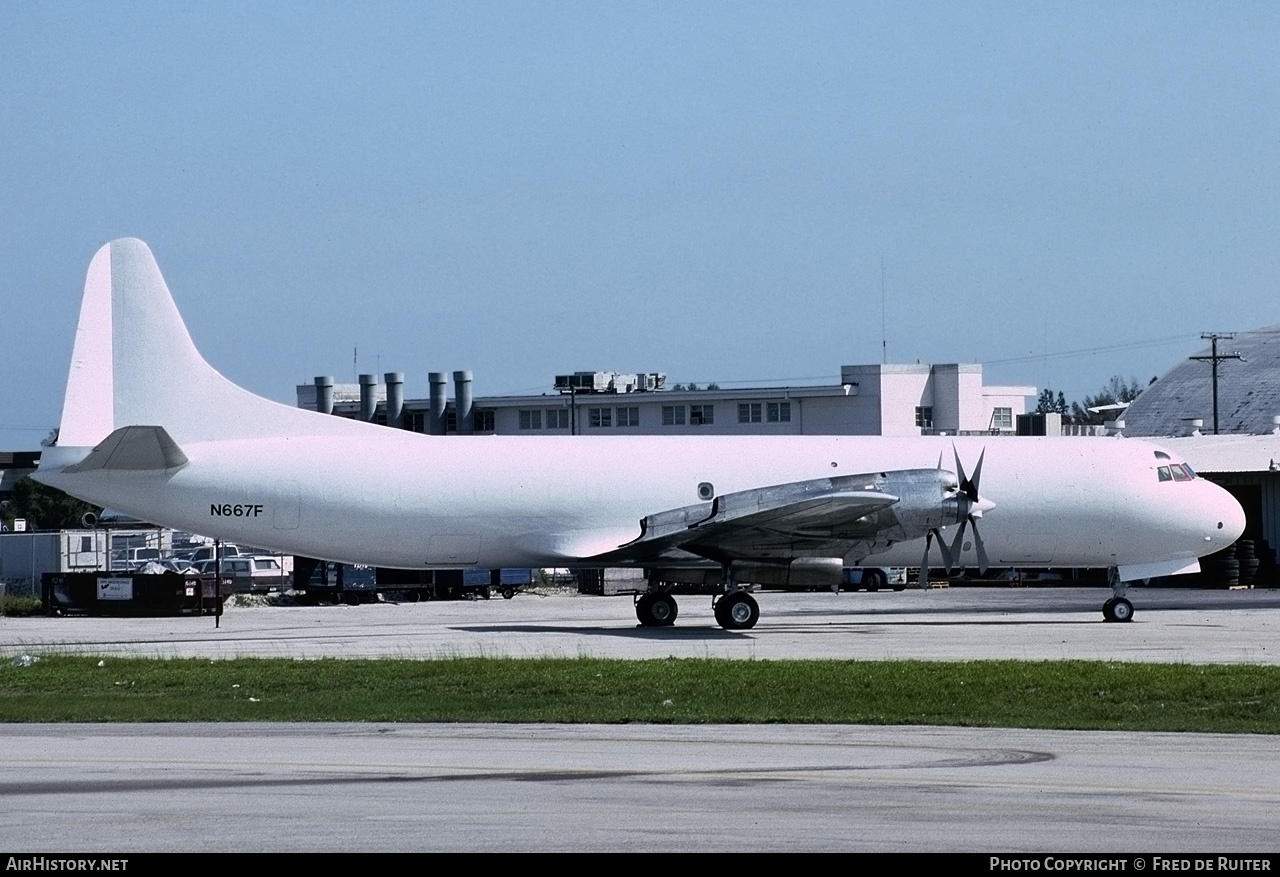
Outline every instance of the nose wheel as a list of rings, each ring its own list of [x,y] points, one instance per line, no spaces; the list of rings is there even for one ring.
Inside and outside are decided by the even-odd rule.
[[[1121,597],[1113,597],[1105,602],[1103,606],[1104,619],[1108,622],[1128,622],[1132,620],[1134,610],[1132,604],[1128,599]]]

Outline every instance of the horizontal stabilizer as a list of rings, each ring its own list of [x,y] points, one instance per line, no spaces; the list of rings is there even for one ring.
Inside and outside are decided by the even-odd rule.
[[[125,470],[136,471],[177,469],[187,464],[188,459],[164,428],[157,426],[130,426],[117,429],[95,447],[83,461],[67,468],[67,472],[83,472],[95,470]]]

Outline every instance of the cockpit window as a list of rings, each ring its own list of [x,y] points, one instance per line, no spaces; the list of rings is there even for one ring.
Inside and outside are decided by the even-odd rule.
[[[1159,482],[1174,481],[1180,482],[1193,480],[1197,477],[1191,467],[1187,464],[1170,463],[1170,464],[1156,467]]]

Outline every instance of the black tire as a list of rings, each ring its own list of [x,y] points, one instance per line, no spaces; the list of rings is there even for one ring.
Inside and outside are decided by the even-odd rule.
[[[744,591],[735,591],[724,596],[715,604],[714,613],[717,621],[721,627],[727,630],[744,630],[753,628],[759,619],[759,608],[757,603],[751,595]]]
[[[863,575],[863,582],[868,592],[875,592],[888,585],[887,577],[882,570],[873,568],[864,570]]]
[[[502,595],[503,599],[509,600],[513,598],[515,594],[514,589],[510,588],[504,588],[502,591]]]
[[[1113,597],[1104,603],[1103,610],[1104,619],[1108,622],[1125,623],[1131,622],[1134,610],[1132,603],[1126,599]]]
[[[643,627],[663,627],[672,625],[678,614],[678,604],[669,594],[644,594],[636,601],[636,612],[638,620]]]

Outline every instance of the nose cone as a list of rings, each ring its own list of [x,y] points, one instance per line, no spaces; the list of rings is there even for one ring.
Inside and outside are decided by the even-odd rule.
[[[1201,482],[1208,488],[1203,518],[1209,531],[1206,535],[1206,554],[1228,547],[1240,538],[1245,528],[1245,513],[1237,500],[1223,488],[1208,482]]]

